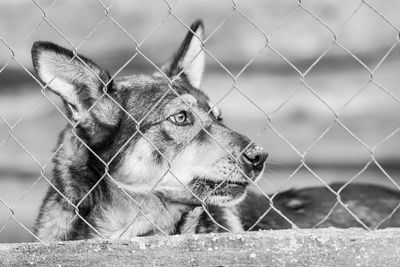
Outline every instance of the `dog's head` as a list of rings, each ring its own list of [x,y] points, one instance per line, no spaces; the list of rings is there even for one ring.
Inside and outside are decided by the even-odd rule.
[[[34,67],[39,77],[46,87],[60,96],[66,106],[67,116],[74,125],[76,136],[93,155],[87,160],[89,165],[96,161],[89,159],[99,157],[96,167],[105,170],[104,161],[112,181],[133,194],[154,192],[174,201],[193,203],[205,203],[223,206],[235,204],[244,197],[246,188],[254,180],[261,175],[267,155],[257,146],[244,136],[227,128],[223,123],[219,109],[211,104],[208,98],[200,88],[206,54],[203,49],[204,27],[199,19],[191,27],[181,46],[169,62],[153,75],[135,75],[113,80],[107,72],[85,57],[48,42],[37,42],[33,45],[32,54]]]

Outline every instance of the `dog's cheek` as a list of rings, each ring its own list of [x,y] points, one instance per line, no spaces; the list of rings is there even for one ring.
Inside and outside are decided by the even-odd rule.
[[[176,178],[180,180],[185,185],[189,184],[192,179],[196,177],[206,177],[213,178],[218,174],[218,170],[212,164],[217,161],[220,155],[217,150],[211,150],[213,147],[208,144],[204,144],[192,143],[184,149],[179,152],[178,153],[172,162],[171,167],[171,171]]]
[[[125,158],[121,167],[116,176],[117,176],[120,181],[129,184],[145,184],[150,183],[162,177],[163,174],[166,170],[164,165],[161,159],[155,156],[156,154],[154,147],[144,138],[140,138],[133,147],[127,149]]]
[[[164,133],[169,139],[164,138],[164,140],[170,140],[170,143],[172,143],[176,145],[176,146],[183,147],[191,143],[192,140],[198,129],[194,127],[189,127],[176,126],[172,124],[167,122],[166,125]]]

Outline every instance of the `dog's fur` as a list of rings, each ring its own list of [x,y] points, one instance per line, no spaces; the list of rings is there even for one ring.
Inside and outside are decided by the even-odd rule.
[[[242,231],[243,229],[233,206],[245,197],[247,185],[262,174],[266,154],[246,137],[231,130],[222,123],[219,110],[211,104],[208,97],[199,89],[203,71],[205,54],[202,48],[204,30],[202,22],[198,20],[192,26],[181,46],[169,62],[153,75],[134,75],[118,79],[111,79],[110,75],[89,59],[49,42],[36,42],[32,48],[32,58],[35,71],[45,86],[60,96],[66,106],[66,117],[71,121],[60,135],[54,160],[53,180],[41,207],[36,226],[36,234],[42,240],[65,240],[103,237],[109,239],[148,235],[214,231],[227,228],[233,231]],[[201,221],[205,213],[200,205],[214,205],[223,219],[219,221],[222,227],[209,227]]]

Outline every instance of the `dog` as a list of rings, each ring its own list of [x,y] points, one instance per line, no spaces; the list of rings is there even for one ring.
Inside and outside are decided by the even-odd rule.
[[[342,183],[334,183],[329,185],[332,190],[339,193],[342,204],[338,202],[337,196],[325,186],[320,186],[297,189],[292,189],[268,196],[252,191],[250,191],[242,202],[238,204],[238,214],[244,230],[249,231],[266,230],[289,229],[295,226],[299,228],[319,228],[330,227],[343,228],[358,227],[368,229],[380,229],[390,227],[400,227],[400,192],[387,187],[373,184],[357,183],[346,185]],[[215,210],[216,215],[219,212]]]
[[[234,232],[244,231],[235,207],[245,198],[248,185],[262,175],[268,153],[244,136],[223,125],[220,109],[212,105],[207,95],[200,89],[206,54],[203,49],[204,29],[202,20],[197,20],[191,26],[180,47],[167,63],[152,75],[134,75],[116,79],[90,59],[50,42],[39,41],[33,44],[32,55],[34,70],[45,88],[57,94],[63,101],[69,123],[60,134],[54,158],[53,179],[41,206],[34,232],[41,241],[75,240],[92,238],[127,239],[137,236],[230,230]],[[209,227],[206,206],[212,205],[219,215],[219,223]]]
[[[165,65],[152,75],[136,75],[115,79],[91,60],[50,42],[36,42],[32,48],[32,58],[35,71],[44,86],[62,98],[69,123],[60,134],[54,160],[53,179],[41,206],[34,232],[41,241],[53,241],[97,238],[122,239],[145,235],[247,231],[291,228],[295,225],[302,228],[323,227],[362,227],[379,228],[399,226],[400,216],[396,206],[400,203],[400,192],[374,185],[350,184],[340,192],[341,200],[347,205],[350,212],[337,202],[337,197],[325,187],[317,187],[285,191],[270,197],[248,190],[248,186],[259,178],[264,171],[267,154],[246,137],[227,128],[222,122],[220,110],[211,104],[208,97],[200,90],[205,57],[203,49],[204,27],[201,20],[197,20],[191,26],[183,42],[177,51]],[[344,184],[334,184],[330,187],[337,192]]]

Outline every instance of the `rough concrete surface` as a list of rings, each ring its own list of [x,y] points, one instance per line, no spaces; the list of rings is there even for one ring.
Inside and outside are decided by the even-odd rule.
[[[128,241],[118,241],[96,240],[43,243],[0,244],[0,266],[14,265],[91,266],[225,266],[299,266],[400,266],[400,229],[387,229],[368,232],[360,229],[344,229],[327,228],[323,229],[282,230],[254,232],[238,234],[221,234],[138,237]]]

